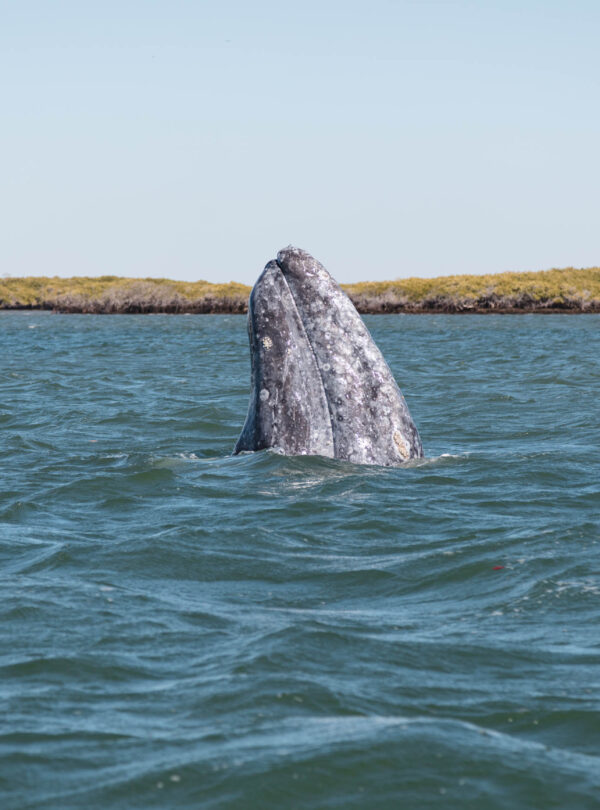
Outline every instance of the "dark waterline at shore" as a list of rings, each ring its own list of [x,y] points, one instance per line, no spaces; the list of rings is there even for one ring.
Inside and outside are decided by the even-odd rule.
[[[438,306],[392,306],[384,304],[363,307],[360,301],[353,301],[360,315],[389,315],[394,314],[417,315],[575,315],[583,314],[594,315],[600,314],[600,303],[594,302],[584,307],[566,304],[561,306],[530,305],[519,307],[476,307],[458,304]],[[45,311],[54,314],[115,315],[143,315],[148,314],[182,315],[199,314],[220,315],[227,314],[232,315],[247,314],[247,304],[238,304],[225,301],[217,303],[205,303],[187,308],[154,308],[150,305],[136,305],[123,309],[88,310],[84,308],[58,309],[51,306],[0,306],[0,311]]]

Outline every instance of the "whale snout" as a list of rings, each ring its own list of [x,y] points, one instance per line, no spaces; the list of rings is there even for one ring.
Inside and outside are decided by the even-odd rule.
[[[309,263],[315,260],[305,251],[289,244],[287,247],[280,250],[277,254],[276,260],[278,265],[281,267],[293,262],[298,262],[305,261]]]
[[[303,250],[290,245],[278,252],[277,256],[276,263],[287,280],[292,280],[298,283],[319,276],[332,282],[333,281],[327,272],[310,254]]]

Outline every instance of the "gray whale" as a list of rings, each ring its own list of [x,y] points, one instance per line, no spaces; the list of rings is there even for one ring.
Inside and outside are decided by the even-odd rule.
[[[319,455],[364,464],[397,465],[423,455],[422,443],[403,396],[385,360],[351,301],[321,264],[305,251],[290,246],[279,252],[276,260],[268,263],[252,290],[249,302],[248,327],[251,357],[251,393],[247,417],[233,454],[275,447],[287,455]]]

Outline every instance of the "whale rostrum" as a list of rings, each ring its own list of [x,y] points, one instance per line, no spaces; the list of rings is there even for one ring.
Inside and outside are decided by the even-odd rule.
[[[321,264],[305,251],[291,246],[280,251],[276,260],[268,263],[252,290],[249,302],[248,326],[251,357],[251,392],[247,418],[233,453],[275,447],[287,455],[319,455],[364,464],[397,465],[423,455],[422,443],[403,396],[385,360],[351,301]]]

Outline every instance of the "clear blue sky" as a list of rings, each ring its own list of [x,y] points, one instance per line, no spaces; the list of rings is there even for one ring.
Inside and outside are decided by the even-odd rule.
[[[0,275],[124,275],[253,282],[266,261],[290,242],[316,255],[340,281],[600,264],[600,4],[597,0],[363,1],[118,0],[0,0],[0,90],[1,116]]]

